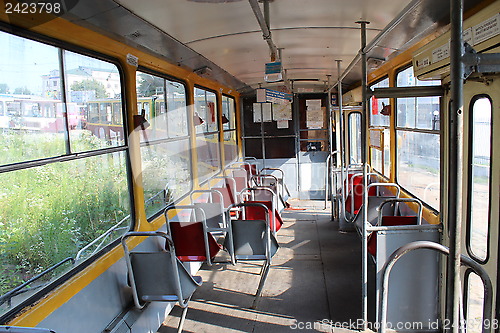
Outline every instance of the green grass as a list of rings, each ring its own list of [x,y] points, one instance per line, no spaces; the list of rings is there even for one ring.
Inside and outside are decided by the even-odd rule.
[[[0,265],[0,295],[33,276],[67,257],[74,257],[81,248],[100,235],[129,213],[129,202],[124,153],[117,153],[71,161],[48,164],[44,166],[0,174]],[[59,151],[61,142],[59,135],[39,134],[3,133],[0,137],[0,145],[9,154],[7,158],[2,154],[1,163],[31,159],[41,151],[50,154]],[[72,142],[81,149],[92,150],[102,147],[106,144],[85,132],[72,136]]]

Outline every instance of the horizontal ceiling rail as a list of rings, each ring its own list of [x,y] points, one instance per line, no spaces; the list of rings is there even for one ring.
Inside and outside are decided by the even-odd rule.
[[[368,53],[384,38],[392,31],[402,22],[404,21],[406,17],[414,11],[414,9],[424,0],[413,0],[410,4],[405,7],[376,37],[369,43],[368,43],[364,49],[364,53]],[[336,87],[340,81],[341,81],[348,75],[361,59],[360,52],[361,54],[361,49],[358,53],[335,83],[326,91],[330,91]]]

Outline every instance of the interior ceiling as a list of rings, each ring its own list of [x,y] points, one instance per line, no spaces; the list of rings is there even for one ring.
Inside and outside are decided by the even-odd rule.
[[[80,1],[68,18],[82,25],[90,25],[118,36],[128,42],[150,50],[192,70],[205,66],[212,68],[213,78],[240,90],[262,86],[270,86],[264,80],[265,63],[270,62],[270,52],[248,0],[87,0]],[[425,34],[428,29],[446,25],[449,9],[449,0],[316,0],[312,1],[296,0],[270,0],[269,7],[270,27],[274,44],[282,50],[282,62],[287,78],[294,81],[294,88],[309,88],[322,91],[326,88],[327,75],[331,75],[331,82],[335,82],[338,76],[336,60],[341,60],[341,71],[345,70],[360,50],[360,26],[354,22],[361,20],[369,21],[367,36],[368,42],[372,41],[386,26],[406,8],[411,8],[411,12],[397,25],[393,32],[378,42],[369,54],[372,58],[386,59],[392,54],[408,47],[416,36]],[[353,72],[343,81],[348,85],[360,80],[359,70],[355,67]],[[476,4],[480,0],[467,0],[466,8]]]

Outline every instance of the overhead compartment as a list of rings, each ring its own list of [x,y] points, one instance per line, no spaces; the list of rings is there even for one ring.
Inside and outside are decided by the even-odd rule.
[[[463,33],[464,41],[471,45],[479,53],[495,53],[499,52],[500,38],[500,1],[495,1],[494,3],[480,11],[478,13],[464,21],[464,31]],[[450,46],[450,32],[448,31],[430,43],[418,50],[413,55],[413,63],[414,73],[417,78],[421,80],[430,79],[439,79],[449,74],[449,68],[450,60],[449,56]]]

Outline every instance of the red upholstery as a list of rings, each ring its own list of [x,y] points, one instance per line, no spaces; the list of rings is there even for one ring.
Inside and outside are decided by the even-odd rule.
[[[362,182],[363,178],[362,176],[357,176],[353,178],[351,177],[353,185],[352,188],[353,192],[348,194],[346,201],[346,211],[352,214],[351,209],[351,203],[354,195],[354,214],[358,214],[360,209],[362,205],[363,197],[363,193],[364,187]],[[377,192],[375,187],[371,187],[368,192],[368,196],[375,196]],[[351,187],[347,188],[350,192]]]
[[[170,227],[177,257],[182,261],[186,262],[193,261],[207,261],[203,233],[203,227],[201,222],[171,222]],[[210,252],[210,257],[213,259],[222,247],[217,243],[212,234],[207,233]]]
[[[252,176],[257,174],[257,166],[254,164],[243,164],[244,169],[249,173],[249,180],[251,177]]]
[[[275,209],[275,222],[273,224],[271,211],[272,207],[272,201],[245,201],[245,203],[260,203],[265,205],[268,209],[270,216],[270,227],[272,231],[279,231],[282,225],[283,225],[283,221],[279,213]],[[265,213],[262,207],[254,206],[245,206],[245,220],[265,220]]]

